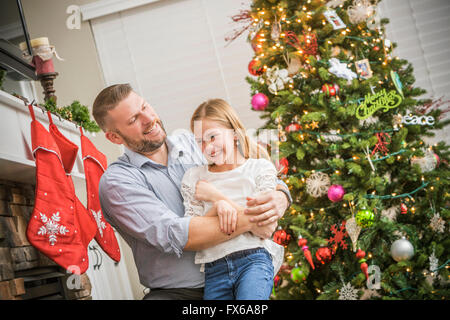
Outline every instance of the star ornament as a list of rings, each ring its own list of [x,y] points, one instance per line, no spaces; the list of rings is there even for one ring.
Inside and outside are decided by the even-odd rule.
[[[319,128],[318,127],[319,122],[315,121],[312,121],[310,124],[310,128],[313,129]]]

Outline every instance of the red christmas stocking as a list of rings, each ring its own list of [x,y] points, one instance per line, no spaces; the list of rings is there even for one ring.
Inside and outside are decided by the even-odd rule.
[[[87,247],[94,237],[97,229],[96,222],[84,206],[79,200],[75,193],[74,185],[70,174],[74,165],[78,151],[78,146],[64,136],[59,130],[57,126],[53,124],[51,113],[47,112],[49,123],[49,131],[58,147],[61,155],[68,182],[74,194],[75,202],[75,214],[81,229],[81,236],[84,244]]]
[[[107,163],[106,156],[100,152],[88,138],[84,136],[82,128],[80,128],[81,136],[81,147],[86,179],[87,195],[88,195],[87,204],[88,209],[95,219],[97,224],[97,231],[95,238],[100,246],[114,261],[119,262],[121,257],[119,246],[113,229],[109,223],[104,218],[101,208],[98,194],[99,186],[99,182],[102,175],[107,167]]]
[[[74,273],[84,273],[89,267],[87,249],[81,236],[82,231],[76,218],[76,198],[72,187],[69,183],[63,165],[62,157],[58,147],[51,134],[35,118],[33,107],[28,105],[32,119],[31,126],[31,136],[33,152],[36,164],[36,180],[35,203],[31,217],[27,227],[27,237],[30,243],[45,255],[64,268]]]

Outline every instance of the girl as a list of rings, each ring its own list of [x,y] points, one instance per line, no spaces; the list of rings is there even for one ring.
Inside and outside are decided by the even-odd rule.
[[[277,172],[268,155],[266,150],[249,139],[242,124],[237,115],[228,103],[220,99],[213,99],[205,102],[196,109],[191,120],[191,128],[209,165],[190,168],[183,177],[181,188],[187,215],[219,215],[221,231],[231,234],[236,226],[236,211],[245,208],[246,198],[254,196],[258,193],[276,189]],[[273,277],[280,268],[283,257],[283,247],[268,239],[264,240],[247,232],[213,247],[197,252],[194,263],[201,264],[201,270],[205,272],[204,300],[218,299],[259,300],[269,299],[273,284]],[[201,201],[196,194],[201,187]]]

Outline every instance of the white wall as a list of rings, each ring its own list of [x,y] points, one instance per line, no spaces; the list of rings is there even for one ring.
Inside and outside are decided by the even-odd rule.
[[[244,79],[248,75],[247,66],[254,53],[243,36],[226,47],[225,35],[235,27],[229,18],[242,8],[242,0],[164,0],[91,20],[92,29],[95,39],[106,84],[128,82],[153,105],[170,133],[179,128],[188,128],[191,115],[198,105],[209,98],[222,98],[227,100],[239,113],[245,125],[249,128],[256,128],[262,125],[258,115],[250,109],[250,88]]]

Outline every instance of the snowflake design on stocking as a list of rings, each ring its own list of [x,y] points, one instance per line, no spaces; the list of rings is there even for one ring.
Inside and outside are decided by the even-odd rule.
[[[358,290],[353,287],[349,281],[348,283],[343,286],[339,291],[339,300],[358,300]]]
[[[50,245],[54,246],[57,241],[57,235],[59,234],[64,235],[70,231],[64,226],[65,225],[59,224],[59,222],[61,218],[59,214],[59,212],[57,212],[53,214],[52,215],[50,219],[44,214],[40,212],[40,216],[41,220],[44,224],[45,225],[40,227],[37,234],[40,235],[44,235],[42,236],[48,235]]]
[[[97,211],[97,212],[91,209],[91,211],[94,217],[97,224],[98,229],[101,237],[103,237],[103,230],[106,229],[106,225],[104,221],[102,221],[102,217],[101,210]]]

